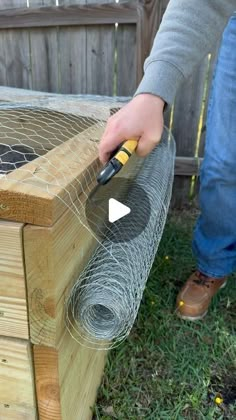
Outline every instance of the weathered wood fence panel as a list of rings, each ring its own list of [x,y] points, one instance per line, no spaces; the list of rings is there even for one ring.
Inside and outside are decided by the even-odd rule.
[[[33,28],[29,30],[29,39],[31,62],[32,90],[39,90],[49,92],[57,92],[59,89],[59,77],[58,54],[58,28],[53,28]],[[56,0],[29,0],[29,7],[56,6]]]
[[[136,0],[132,1],[96,0],[1,0],[0,5],[0,85],[31,89],[49,92],[132,96],[143,73],[143,63],[150,51],[153,40],[169,0]],[[185,158],[178,160],[178,175],[176,175],[173,197],[173,206],[180,207],[190,202],[190,195],[195,196],[198,192],[198,157],[202,157],[204,152],[206,120],[209,92],[217,50],[216,48],[211,57],[206,58],[188,81],[184,83],[176,97],[174,107],[165,114],[165,124],[172,129],[177,145],[177,156]],[[187,175],[185,169],[186,161],[188,166]],[[189,171],[192,164],[192,173]],[[183,160],[184,166],[180,168]]]

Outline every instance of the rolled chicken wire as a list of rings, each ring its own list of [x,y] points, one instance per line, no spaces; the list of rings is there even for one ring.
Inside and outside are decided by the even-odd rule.
[[[153,263],[163,231],[169,206],[171,196],[174,173],[175,143],[172,135],[165,129],[160,143],[150,155],[144,159],[135,181],[146,193],[149,203],[148,207],[146,201],[140,202],[136,189],[131,187],[126,204],[136,204],[139,208],[139,220],[134,211],[131,225],[127,225],[124,218],[122,225],[114,223],[111,230],[107,233],[102,244],[98,246],[88,264],[71,290],[66,303],[66,322],[69,332],[78,342],[89,347],[99,349],[107,349],[117,345],[128,336],[135,321],[151,267]],[[118,243],[112,241],[117,235],[122,236],[121,228],[127,238],[127,230],[131,229],[141,221],[140,217],[147,220],[146,226],[138,236],[126,242]]]

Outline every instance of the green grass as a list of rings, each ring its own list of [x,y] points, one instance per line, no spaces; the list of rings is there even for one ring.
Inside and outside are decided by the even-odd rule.
[[[169,218],[155,262],[153,266],[135,325],[128,339],[117,348],[110,352],[103,380],[94,413],[94,419],[99,420],[117,419],[122,420],[155,419],[166,420],[231,419],[236,418],[236,285],[235,277],[230,279],[226,288],[216,296],[204,321],[188,322],[178,319],[175,313],[175,300],[177,292],[195,266],[191,251],[191,237],[195,217],[191,212],[182,214],[172,214]],[[224,403],[218,407],[213,400],[218,393],[224,397]]]

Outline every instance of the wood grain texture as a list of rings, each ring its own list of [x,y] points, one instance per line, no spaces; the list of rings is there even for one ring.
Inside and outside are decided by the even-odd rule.
[[[35,394],[32,362],[31,349],[31,344],[27,341],[0,337],[0,419],[9,420],[37,420],[37,412],[35,398]]]
[[[26,290],[24,272],[23,252],[22,241],[22,233],[23,225],[21,224],[7,222],[0,220],[0,294],[0,335],[16,337],[27,339],[29,335],[28,328]]]
[[[137,8],[135,3],[127,1],[126,3],[118,4],[120,3],[104,4],[79,5],[52,7],[44,7],[31,9],[27,8],[20,8],[16,10],[7,9],[0,12],[0,29],[13,28],[21,28],[42,27],[42,21],[44,27],[50,26],[87,25],[99,24],[101,25],[112,24],[116,22],[123,23],[136,23],[137,19]]]
[[[24,229],[24,245],[29,312],[30,332],[31,341],[35,344],[42,344],[56,347],[61,338],[65,327],[64,314],[64,306],[65,300],[73,283],[78,277],[98,243],[86,227],[84,227],[78,217],[76,217],[69,208],[56,223],[50,228],[27,225]]]
[[[4,83],[9,86],[28,88],[32,87],[30,55],[29,40],[29,35],[28,30],[22,29],[18,30],[6,29],[5,31],[1,31],[0,40],[1,40],[0,44],[2,48],[1,59],[1,67],[3,76],[5,79]],[[15,14],[27,5],[27,0],[1,0],[0,9],[0,14],[5,13],[6,9],[11,13]]]
[[[32,89],[50,92],[59,92],[59,69],[58,62],[59,58],[58,45],[58,28],[43,28],[37,29],[37,28],[29,30],[32,73]],[[40,6],[56,6],[56,0],[30,0],[29,4],[30,8]]]
[[[92,417],[92,408],[96,399],[97,389],[100,383],[104,367],[106,354],[104,351],[97,351],[85,348],[72,339],[68,332],[65,333],[57,349],[50,348],[45,346],[34,346],[34,358],[36,381],[36,389],[40,420],[90,420]]]
[[[136,32],[136,25],[119,25],[116,32],[117,52],[117,67],[116,90],[116,95],[133,95],[137,86],[137,55]]]
[[[86,74],[86,29],[81,27],[64,27],[59,29],[58,41],[59,45],[60,55],[59,65],[60,67],[60,92],[69,94],[72,93],[87,93]]]
[[[60,93],[87,93],[86,74],[86,28],[82,26],[72,27],[68,26],[66,27],[60,27],[59,30],[58,39],[60,55],[59,65],[60,73]],[[59,6],[82,5],[86,4],[86,0],[59,0]]]
[[[12,220],[39,225],[50,226],[57,220],[66,209],[68,205],[72,207],[74,201],[89,182],[95,181],[95,175],[101,166],[98,160],[97,148],[93,143],[101,138],[104,128],[99,125],[94,125],[71,139],[50,151],[46,155],[42,156],[18,169],[9,174],[6,179],[0,179],[0,195],[1,211],[0,216],[8,220]],[[91,172],[94,172],[94,179],[91,178]]]
[[[86,85],[87,83],[86,92],[90,94],[114,95],[114,71],[115,49],[115,25],[116,19],[112,25],[101,26],[96,24],[86,29]],[[113,6],[116,4],[114,0],[106,0],[107,6]],[[93,4],[94,0],[86,0],[87,5]],[[96,0],[98,6],[103,3],[103,0]]]
[[[0,31],[0,85],[7,85],[7,74],[6,66],[5,47],[5,31]],[[1,3],[0,4],[0,9],[3,7]]]
[[[113,96],[114,94],[114,78],[114,53],[115,27],[110,25],[104,28],[95,25],[87,31],[87,54],[86,58],[87,78],[87,93],[92,94],[108,95]]]

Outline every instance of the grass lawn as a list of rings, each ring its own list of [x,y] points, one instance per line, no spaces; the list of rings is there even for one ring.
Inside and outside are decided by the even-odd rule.
[[[93,419],[139,420],[143,418],[147,420],[216,419],[236,419],[236,275],[230,279],[227,286],[215,299],[204,321],[189,322],[178,319],[174,311],[176,294],[194,267],[194,261],[191,254],[191,237],[195,216],[191,213],[173,213],[169,218],[155,262],[153,266],[135,325],[128,339],[117,348],[110,352]],[[219,393],[225,401],[218,406],[215,402],[215,398]]]

